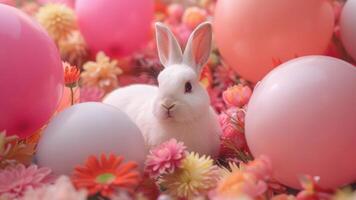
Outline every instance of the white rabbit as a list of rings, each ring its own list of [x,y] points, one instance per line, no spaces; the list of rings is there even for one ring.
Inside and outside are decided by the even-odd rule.
[[[203,66],[207,61],[211,50],[212,28],[210,23],[206,22],[201,24],[194,30],[189,39],[183,55],[180,47],[176,39],[170,30],[163,23],[156,23],[156,35],[159,58],[165,69],[158,75],[158,87],[148,85],[138,84],[120,88],[107,95],[103,102],[114,106],[126,112],[130,117],[139,127],[144,137],[148,148],[152,147],[173,138],[183,142],[187,146],[189,151],[193,151],[202,154],[217,156],[220,142],[219,139],[221,132],[216,113],[210,106],[210,100],[206,91],[199,82],[200,73]]]

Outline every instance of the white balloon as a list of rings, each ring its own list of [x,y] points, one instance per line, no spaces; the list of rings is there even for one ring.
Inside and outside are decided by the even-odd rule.
[[[108,154],[111,153],[124,156],[125,161],[134,161],[138,163],[141,169],[143,169],[143,164],[147,154],[147,150],[144,144],[144,139],[137,126],[131,121],[127,115],[118,109],[112,106],[100,103],[84,103],[75,105],[65,110],[56,116],[49,124],[45,130],[39,142],[37,150],[36,158],[38,165],[49,167],[57,174],[65,174],[69,175],[77,165],[82,165],[90,155],[94,155],[98,156],[102,153]]]

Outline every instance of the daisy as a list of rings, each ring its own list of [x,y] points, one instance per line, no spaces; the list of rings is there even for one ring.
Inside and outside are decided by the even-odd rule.
[[[111,154],[107,157],[103,153],[99,159],[94,156],[90,156],[87,160],[84,166],[79,166],[75,168],[72,178],[72,180],[76,188],[83,188],[87,189],[90,195],[98,193],[105,197],[110,197],[116,190],[121,189],[133,190],[138,184],[140,180],[139,174],[136,170],[137,164],[133,162],[122,163],[124,157]]]

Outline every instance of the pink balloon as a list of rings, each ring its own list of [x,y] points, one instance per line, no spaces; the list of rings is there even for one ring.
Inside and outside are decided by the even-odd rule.
[[[218,0],[216,8],[214,26],[217,45],[223,57],[232,68],[244,78],[253,82],[259,81],[280,62],[284,62],[299,56],[320,54],[324,53],[329,43],[333,33],[334,23],[334,14],[332,6],[328,0],[270,0],[266,1],[256,0]]]
[[[26,137],[33,133],[47,122],[55,110],[62,94],[63,82],[64,82],[62,65],[59,53],[54,43],[43,29],[29,17],[17,9],[12,7],[0,4],[0,102],[0,130],[6,130],[11,135],[17,135],[21,137]]]
[[[350,64],[335,58],[323,56],[307,56],[292,60],[271,71],[257,86],[249,102],[246,118],[246,136],[249,147],[254,156],[266,155],[271,159],[274,171],[275,178],[282,183],[292,187],[299,188],[298,179],[300,175],[320,176],[320,185],[327,188],[333,188],[356,181],[356,105],[356,69]]]
[[[79,27],[90,49],[95,53],[102,50],[111,57],[120,57],[128,55],[138,49],[150,39],[151,26],[151,22],[153,18],[154,6],[153,0],[76,0],[76,12],[78,19]]]
[[[57,3],[64,4],[71,8],[74,8],[75,0],[38,0],[38,2],[42,4],[51,3]]]
[[[356,60],[356,0],[348,0],[344,6],[344,7],[341,14],[340,23],[340,29],[341,37],[343,44],[345,47],[348,53]]]

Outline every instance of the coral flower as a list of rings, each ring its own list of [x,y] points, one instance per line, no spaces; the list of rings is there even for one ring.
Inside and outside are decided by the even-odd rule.
[[[149,156],[148,154],[147,159],[145,163],[145,170],[152,178],[156,178],[161,175],[168,173],[173,173],[176,168],[180,166],[181,162],[185,157],[185,152],[186,148],[182,142],[177,142],[177,140],[176,139],[172,139],[166,142],[165,142],[151,150]]]
[[[252,91],[250,87],[239,84],[229,88],[225,91],[223,93],[223,98],[226,104],[230,106],[242,107],[243,106],[248,103],[249,100],[251,95],[252,95]]]
[[[198,7],[190,7],[185,10],[185,11],[182,18],[183,23],[192,29],[193,29],[198,25],[203,22],[207,19],[207,14],[206,10]]]
[[[266,182],[269,178],[271,176],[272,170],[270,162],[268,158],[264,156],[262,156],[245,165],[241,164],[239,168],[234,163],[230,163],[231,172],[226,171],[226,169],[222,169],[223,177],[219,184],[217,190],[217,196],[222,199],[235,199],[246,195],[254,199],[259,197],[264,194],[267,190],[268,186]]]
[[[221,198],[222,199],[236,199],[239,197],[247,195],[253,198],[256,198],[262,195],[267,189],[267,185],[264,181],[258,180],[251,174],[236,170],[229,175],[220,182],[217,188],[217,196]]]
[[[75,168],[72,178],[74,185],[78,188],[84,188],[88,190],[89,194],[94,194],[99,193],[103,196],[108,197],[112,195],[116,190],[121,189],[126,189],[132,191],[138,184],[140,180],[139,173],[135,169],[137,168],[137,164],[133,162],[122,163],[123,157],[110,154],[107,158],[103,153],[99,160],[94,156],[90,156],[87,160],[84,167],[80,166]]]
[[[71,65],[67,62],[63,62],[64,73],[65,85],[68,87],[75,87],[80,77],[80,70],[75,66]]]
[[[74,11],[66,6],[62,4],[47,4],[42,7],[41,7],[36,15],[36,18],[39,23],[46,29],[49,34],[57,43],[61,40],[66,38],[72,31],[76,30],[76,19]]]
[[[213,160],[209,157],[205,156],[200,157],[197,153],[191,152],[193,153],[188,154],[186,158],[182,161],[181,167],[171,174],[163,175],[159,182],[162,186],[167,189],[168,194],[174,197],[181,198],[192,199],[198,196],[203,195],[216,186],[217,182],[219,178],[219,168],[213,164]]]
[[[35,165],[32,165],[27,168],[21,164],[17,164],[19,165],[9,167],[5,169],[0,171],[0,196],[5,196],[11,199],[17,198],[22,196],[25,192],[27,190],[41,187],[51,182],[53,177],[51,175],[51,170],[48,168],[39,168]]]

